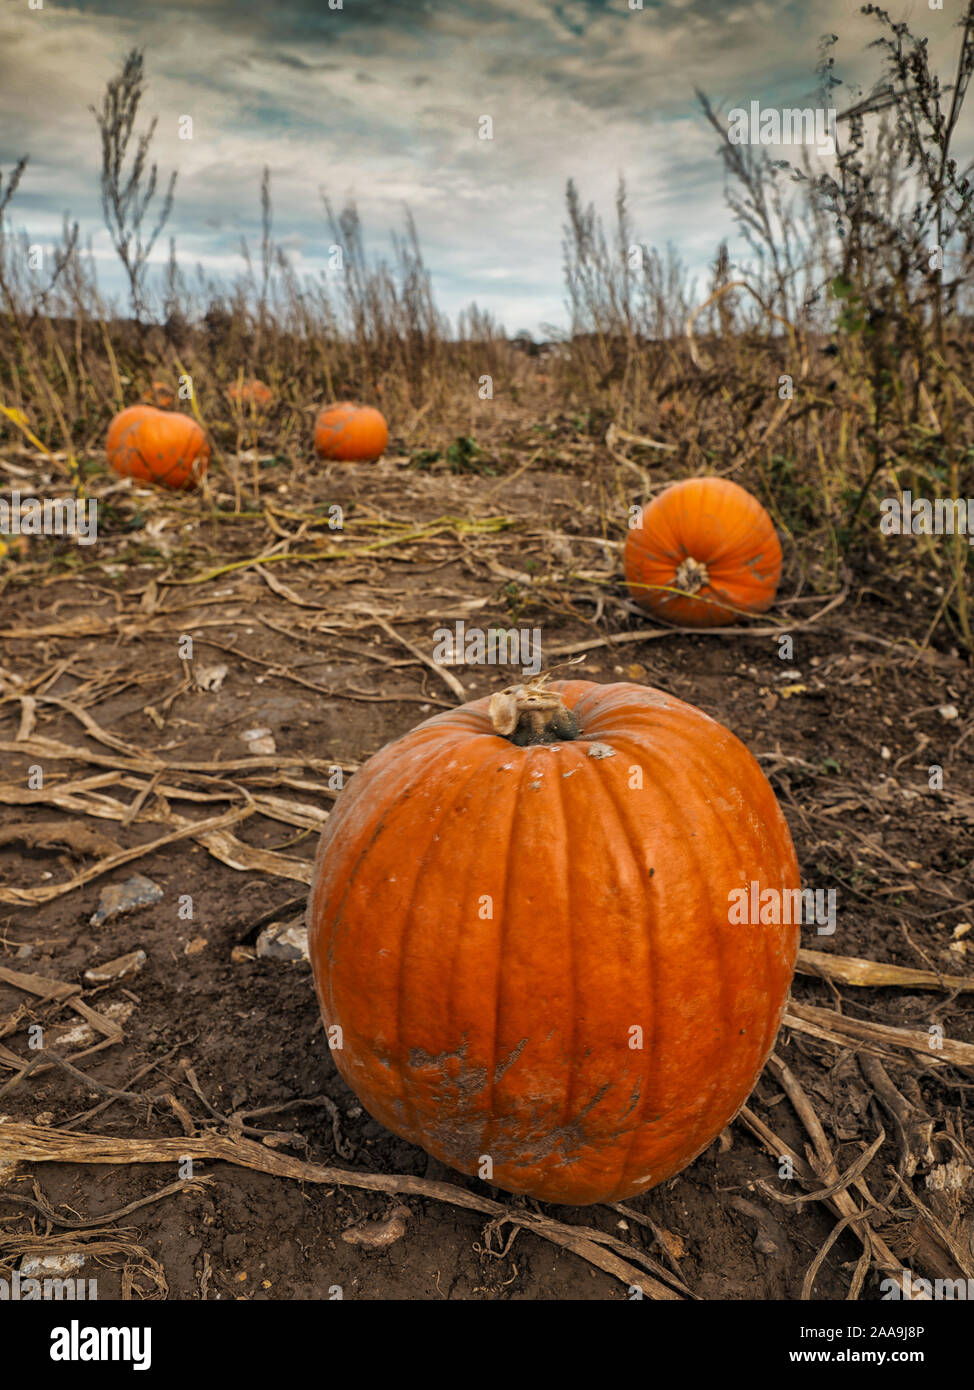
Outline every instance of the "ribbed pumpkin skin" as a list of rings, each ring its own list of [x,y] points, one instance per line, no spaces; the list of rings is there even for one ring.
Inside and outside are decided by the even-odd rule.
[[[206,473],[210,457],[210,447],[204,432],[197,422],[185,415],[140,405],[121,411],[111,423],[106,440],[106,451],[109,464],[116,473],[144,482],[151,482],[175,489],[191,489]]]
[[[779,1027],[798,947],[797,926],[731,926],[728,893],[756,881],[764,888],[797,889],[800,878],[790,836],[770,785],[743,743],[701,711],[651,687],[552,682],[580,724],[578,740],[520,749],[492,732],[485,699],[436,716],[378,752],[342,791],[321,838],[308,908],[311,959],[325,1026],[340,1025],[343,1045],[331,1053],[339,1070],[373,1117],[463,1173],[477,1175],[482,1154],[493,1158],[493,1184],[549,1201],[579,1205],[629,1197],[677,1173],[715,1139],[752,1090]],[[630,1047],[634,1027],[642,1028],[643,1049]],[[641,766],[642,789],[629,786]]]
[[[382,413],[371,407],[360,407],[348,401],[324,408],[319,414],[315,424],[314,445],[319,456],[338,461],[374,461],[384,452],[388,441],[388,428]]]
[[[732,624],[743,614],[765,612],[774,601],[781,575],[782,551],[772,521],[761,503],[741,486],[724,478],[692,478],[669,487],[644,508],[640,525],[629,530],[624,553],[624,571],[633,600],[657,615],[679,626],[708,627]],[[710,581],[695,594],[673,593],[679,567],[689,556],[707,566]]]

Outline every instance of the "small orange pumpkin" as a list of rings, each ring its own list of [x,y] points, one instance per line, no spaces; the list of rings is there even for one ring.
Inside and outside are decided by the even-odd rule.
[[[549,1201],[582,1205],[631,1197],[678,1173],[717,1137],[747,1098],[770,1052],[781,1020],[799,944],[798,867],[786,822],[761,768],[739,739],[703,712],[657,689],[624,684],[539,680],[438,714],[376,753],[343,790],[323,832],[314,868],[307,916],[312,970],[334,1063],[370,1113],[387,1128],[464,1173],[483,1176],[483,1157],[492,1159],[491,1183]]]
[[[383,453],[388,441],[388,428],[384,416],[375,408],[358,406],[350,402],[343,402],[325,408],[318,415],[315,426],[314,447],[320,457],[341,461],[373,461]]]
[[[141,400],[144,402],[162,409],[171,409],[176,403],[175,393],[166,383],[154,380],[142,395]]]
[[[687,479],[668,488],[646,506],[628,533],[624,554],[624,572],[632,598],[643,607],[677,625],[703,628],[731,624],[744,615],[765,612],[774,601],[781,575],[783,553],[770,516],[758,500],[735,482],[717,476]]]
[[[273,394],[270,388],[259,379],[254,378],[247,381],[234,383],[227,390],[226,394],[232,404],[244,406],[254,405],[259,411],[268,407],[273,399]]]
[[[111,423],[106,441],[108,462],[115,472],[142,482],[151,482],[175,489],[190,489],[206,474],[210,457],[210,447],[203,430],[196,421],[181,413],[163,411],[150,406],[133,406],[119,413]]]

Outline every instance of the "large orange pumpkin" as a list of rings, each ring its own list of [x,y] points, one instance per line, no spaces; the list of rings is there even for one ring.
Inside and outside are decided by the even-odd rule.
[[[259,411],[264,409],[271,403],[273,396],[271,389],[263,382],[255,378],[248,381],[234,383],[227,390],[227,396],[232,404],[248,407],[252,405]]]
[[[348,401],[324,408],[318,415],[315,426],[314,446],[320,457],[341,461],[373,461],[382,454],[388,442],[388,427],[382,413],[371,407],[360,407]]]
[[[774,601],[781,575],[782,552],[772,521],[761,503],[737,483],[716,476],[684,480],[666,489],[645,507],[628,534],[624,555],[624,570],[629,590],[637,604],[677,625],[701,628],[731,624],[746,615],[766,611]]]
[[[204,432],[197,422],[185,415],[140,405],[120,412],[111,423],[106,440],[107,461],[116,473],[144,482],[152,482],[176,489],[192,488],[206,474],[210,457],[210,447]]]
[[[628,684],[541,681],[437,715],[376,753],[341,794],[319,845],[308,908],[310,959],[335,1065],[372,1115],[389,1129],[466,1174],[549,1201],[581,1205],[630,1197],[676,1174],[714,1140],[746,1100],[774,1043],[794,967],[799,935],[796,925],[736,925],[730,895],[753,884],[782,896],[801,886],[792,841],[770,785],[744,744],[703,712],[659,690]],[[799,915],[783,903],[778,920]]]

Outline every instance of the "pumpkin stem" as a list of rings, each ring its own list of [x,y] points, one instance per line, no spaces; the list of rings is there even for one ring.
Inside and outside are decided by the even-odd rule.
[[[709,575],[706,564],[688,556],[682,562],[676,572],[674,580],[675,586],[689,594],[695,594],[702,588],[709,584]]]
[[[517,746],[524,747],[575,739],[579,732],[575,717],[565,704],[560,694],[547,688],[549,673],[543,673],[529,682],[513,686],[490,696],[488,713],[495,733]]]

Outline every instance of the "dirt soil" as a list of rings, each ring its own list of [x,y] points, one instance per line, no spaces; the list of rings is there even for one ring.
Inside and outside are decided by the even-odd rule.
[[[123,1140],[250,1136],[267,1154],[370,1174],[430,1179],[499,1202],[506,1212],[607,1234],[584,1249],[611,1250],[684,1298],[793,1300],[841,1215],[826,1199],[798,1202],[753,1125],[740,1116],[683,1174],[621,1207],[549,1208],[451,1172],[373,1122],[332,1066],[306,962],[257,956],[256,939],[268,924],[300,918],[321,822],[338,791],[328,783],[458,696],[429,661],[437,626],[540,626],[546,666],[589,644],[577,676],[654,684],[698,706],[732,729],[761,761],[788,818],[805,882],[839,893],[836,933],[802,930],[805,950],[927,971],[926,984],[855,985],[803,963],[776,1051],[747,1111],[818,1173],[805,1190],[830,1186],[805,1102],[841,1174],[886,1136],[840,1197],[875,1208],[869,1224],[894,1261],[931,1278],[971,1266],[970,1052],[949,1061],[936,1041],[974,1045],[971,995],[943,978],[974,976],[974,789],[971,669],[956,652],[922,646],[928,617],[864,569],[837,590],[801,588],[792,554],[775,611],[751,630],[693,635],[658,627],[628,604],[616,551],[601,540],[601,484],[555,466],[505,478],[419,470],[394,457],[372,467],[333,466],[302,486],[273,462],[261,469],[265,514],[211,520],[191,498],[147,503],[129,489],[106,490],[97,547],[55,541],[61,569],[0,591],[0,1121]],[[196,1161],[194,1185],[171,1157],[167,1162],[49,1162],[0,1168],[0,1274],[25,1253],[84,1249],[101,1297],[455,1299],[627,1299],[628,1278],[530,1227],[428,1196],[296,1179],[224,1161]],[[852,1223],[827,1248],[807,1297],[878,1299],[881,1259],[866,1259]],[[91,926],[103,889],[142,874],[163,890],[159,901]],[[470,699],[506,686],[519,673],[483,665],[452,669]],[[84,972],[135,950],[147,957],[139,972],[91,984]],[[883,1038],[842,1028],[847,1020],[912,1032]],[[277,751],[256,754],[242,735],[268,728]],[[99,872],[103,859],[162,839],[167,842]],[[401,1208],[391,1240],[367,1226]],[[78,989],[45,998],[36,976]],[[344,508],[344,530],[329,529],[327,506]],[[43,1026],[45,1049],[32,1051],[30,1026]],[[793,636],[793,660],[781,660],[781,633]]]

